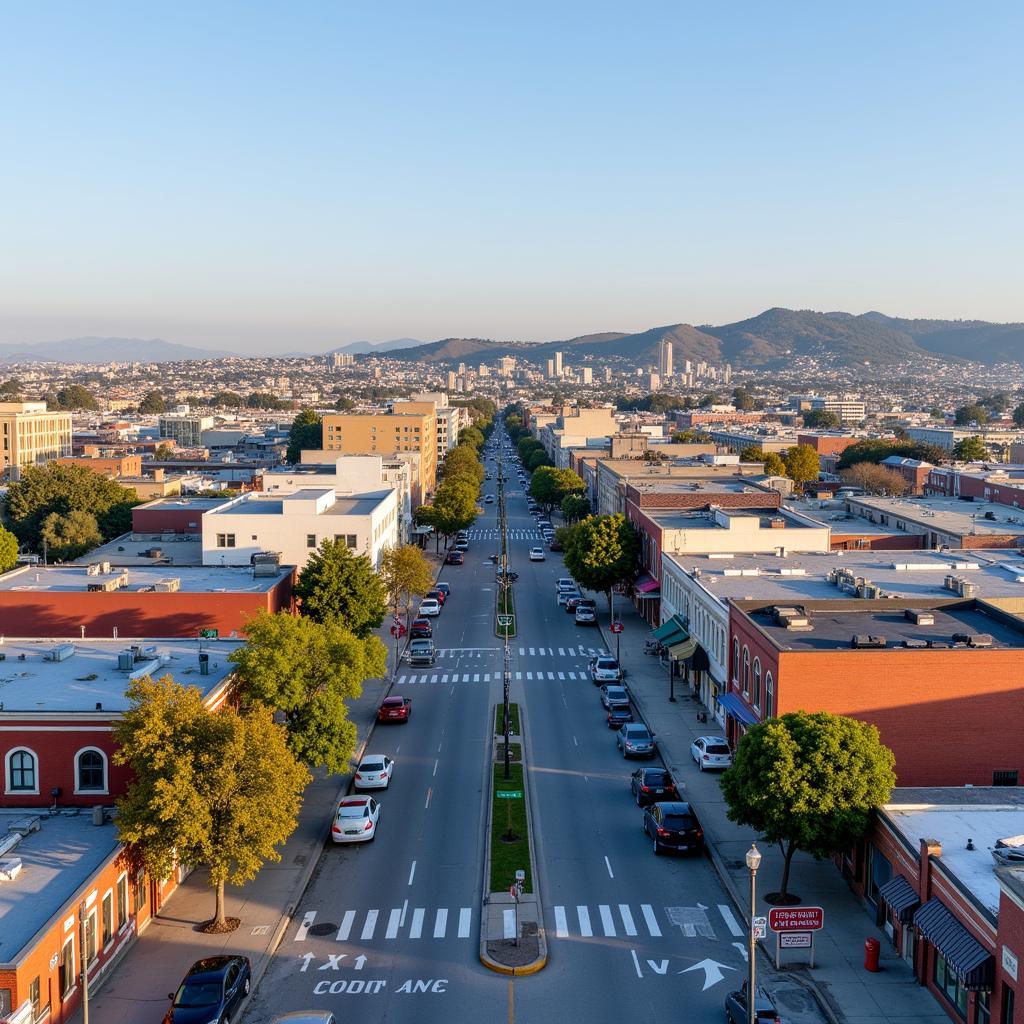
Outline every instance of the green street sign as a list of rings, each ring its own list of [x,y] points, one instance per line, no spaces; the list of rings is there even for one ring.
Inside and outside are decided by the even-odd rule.
[[[497,617],[498,625],[504,627],[511,625],[513,620],[513,616],[509,614],[499,614]]]
[[[512,798],[520,799],[524,796],[522,791],[496,791],[496,797],[501,798],[514,799]]]

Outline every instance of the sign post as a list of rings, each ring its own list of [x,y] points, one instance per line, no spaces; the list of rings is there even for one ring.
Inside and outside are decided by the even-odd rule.
[[[768,925],[776,933],[775,959],[776,969],[780,969],[781,949],[809,949],[810,967],[814,967],[814,948],[813,939],[814,933],[824,927],[824,910],[820,907],[793,907],[791,908],[771,908],[768,917]]]
[[[623,622],[616,620],[611,623],[610,628],[611,632],[616,636],[616,661],[621,663],[620,658],[621,635],[623,631]]]

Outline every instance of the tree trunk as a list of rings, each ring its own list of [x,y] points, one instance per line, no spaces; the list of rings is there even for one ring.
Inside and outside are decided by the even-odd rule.
[[[609,627],[613,621],[613,602],[612,591],[610,588],[607,592],[609,619]]]
[[[780,894],[784,896],[788,894],[788,888],[792,858],[796,850],[796,845],[791,841],[787,844],[779,843],[780,849],[784,857],[784,866],[780,889]]]
[[[213,924],[214,929],[222,929],[226,928],[224,889],[224,881],[218,881],[215,886],[215,914]]]

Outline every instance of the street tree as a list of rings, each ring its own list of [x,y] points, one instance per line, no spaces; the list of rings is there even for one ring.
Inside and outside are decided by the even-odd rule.
[[[380,571],[381,577],[388,601],[396,618],[404,608],[408,625],[413,597],[422,597],[434,584],[434,571],[419,547],[412,545],[403,545],[390,548],[384,552]]]
[[[0,573],[8,572],[17,565],[18,547],[18,542],[15,535],[0,525]]]
[[[263,863],[280,861],[279,847],[294,830],[309,774],[288,748],[285,730],[274,722],[270,710],[256,704],[243,715],[227,708],[214,712],[204,706],[200,691],[165,676],[156,681],[146,676],[130,683],[127,693],[129,707],[114,727],[114,763],[129,766],[133,776],[124,796],[117,800],[116,826],[120,840],[128,845],[129,857],[155,877],[168,878],[178,864],[208,865],[215,894],[214,916],[202,930],[216,932],[232,931],[240,922],[225,917],[224,884],[241,884],[255,877]]]
[[[525,465],[528,458],[531,453],[537,450],[543,451],[543,447],[539,441],[531,435],[528,434],[521,437],[517,444],[517,452],[521,461]]]
[[[215,408],[229,408],[236,409],[241,407],[244,403],[242,396],[230,390],[220,390],[215,394],[211,400],[211,405]]]
[[[859,441],[845,449],[841,454],[837,463],[838,470],[842,470],[861,462],[869,462],[878,463],[892,455],[916,459],[938,465],[947,460],[949,453],[935,445],[922,442],[913,442],[882,438],[872,438]]]
[[[799,848],[818,858],[853,847],[867,832],[871,811],[887,801],[895,782],[894,753],[880,742],[877,728],[861,721],[824,712],[810,713],[800,711],[773,718],[751,728],[739,741],[732,766],[722,776],[721,787],[730,820],[754,828],[770,843],[777,844],[785,861],[777,902],[787,900],[792,857]]]
[[[527,468],[531,473],[542,466],[551,466],[552,464],[547,454],[541,446],[539,449],[532,450],[525,464]]]
[[[50,513],[43,521],[40,533],[49,557],[57,560],[68,561],[77,558],[101,544],[103,539],[96,518],[91,513],[81,510],[74,510],[63,514],[56,512]]]
[[[858,463],[840,473],[841,478],[845,484],[861,488],[868,493],[894,497],[902,497],[911,491],[910,482],[898,472],[888,467],[871,463]]]
[[[382,624],[386,611],[386,593],[384,584],[366,555],[358,554],[348,547],[343,539],[324,539],[317,550],[310,554],[298,577],[294,592],[300,603],[300,612],[321,623],[334,620],[347,628],[358,637],[364,638]]]
[[[960,440],[955,443],[952,453],[953,457],[956,461],[967,462],[984,461],[990,457],[987,447],[980,436],[974,435]]]
[[[1024,404],[1020,404],[1014,408],[1012,415],[1014,424],[1019,427],[1024,427]]]
[[[154,451],[154,459],[157,461],[168,461],[174,459],[175,448],[168,444],[159,444]]]
[[[485,471],[475,450],[470,445],[460,444],[447,453],[441,464],[440,475],[443,481],[461,478],[471,482],[478,488],[485,478]]]
[[[11,400],[18,400],[22,397],[23,389],[20,381],[15,378],[9,378],[0,383],[0,400],[6,401]]]
[[[286,461],[291,464],[299,463],[301,459],[301,451],[306,450],[318,450],[323,448],[323,436],[322,419],[314,410],[306,408],[300,411],[293,420],[289,432],[286,454]]]
[[[139,412],[145,414],[157,414],[165,412],[167,408],[166,401],[162,393],[158,390],[152,390],[144,395],[139,405]]]
[[[582,493],[587,486],[575,471],[568,469],[560,469],[550,466],[539,466],[531,477],[529,492],[531,497],[543,506],[548,513],[554,506],[559,505],[567,495]]]
[[[483,446],[485,438],[482,432],[474,426],[470,426],[463,428],[458,434],[458,445],[468,445],[478,452]]]
[[[812,446],[805,444],[798,444],[788,448],[783,459],[786,470],[786,475],[798,485],[818,479],[820,474],[819,456]]]
[[[777,452],[766,452],[754,444],[743,448],[740,453],[740,461],[745,462],[759,462],[763,464],[765,473],[772,476],[787,476],[786,464]]]
[[[989,411],[983,405],[976,403],[970,403],[955,409],[955,424],[963,426],[972,426],[970,425],[984,426],[990,419]]]
[[[100,408],[93,394],[79,384],[72,384],[57,391],[55,396],[55,408],[63,410],[87,410],[94,411]]]
[[[590,515],[591,508],[589,499],[583,493],[571,493],[563,497],[560,505],[563,518],[567,524],[574,524]]]
[[[840,427],[842,423],[840,416],[834,411],[822,408],[820,409],[812,409],[803,413],[803,421],[805,427],[817,429],[834,429]]]
[[[614,586],[630,582],[637,574],[637,561],[640,549],[639,539],[635,530],[622,514],[590,516],[571,528],[566,538],[564,562],[574,579],[584,587],[607,595],[611,619],[611,593]]]
[[[476,517],[476,503],[478,488],[464,479],[455,479],[450,481],[446,480],[438,488],[434,497],[433,507],[434,529],[447,539],[459,531],[472,525]]]
[[[236,695],[243,710],[263,704],[283,714],[290,750],[309,767],[323,766],[330,773],[347,772],[356,744],[356,726],[349,720],[347,702],[360,697],[364,679],[382,677],[386,671],[386,649],[375,635],[361,640],[336,620],[320,623],[309,617],[296,617],[284,612],[273,615],[263,612],[245,624],[248,642],[228,656],[237,667]]]

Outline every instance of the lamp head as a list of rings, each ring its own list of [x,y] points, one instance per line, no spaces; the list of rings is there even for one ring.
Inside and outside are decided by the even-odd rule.
[[[762,859],[762,855],[755,845],[757,844],[753,844],[746,854],[746,862],[748,869],[752,872],[757,872]]]

